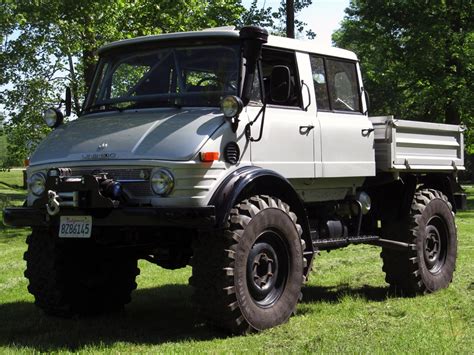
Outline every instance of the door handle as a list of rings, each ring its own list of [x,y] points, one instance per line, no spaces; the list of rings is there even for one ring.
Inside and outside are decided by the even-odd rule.
[[[371,134],[370,133],[374,132],[375,129],[373,128],[369,128],[365,129],[362,129],[361,132],[362,136],[367,137]]]
[[[299,130],[300,134],[304,134],[308,135],[310,131],[314,128],[314,125],[307,125],[305,126],[299,126]]]

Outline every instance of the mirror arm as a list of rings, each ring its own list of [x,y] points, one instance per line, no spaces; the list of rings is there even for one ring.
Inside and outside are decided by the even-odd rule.
[[[311,102],[311,94],[309,86],[303,81],[305,80],[301,80],[301,84],[307,88],[309,102],[308,105],[304,108],[304,112],[305,110],[307,113],[309,106],[310,108]]]
[[[72,107],[72,96],[71,89],[68,85],[68,87],[66,87],[66,91],[65,106],[66,115],[67,117],[71,115]]]
[[[261,140],[263,135],[264,124],[266,108],[267,104],[267,97],[265,94],[263,78],[263,73],[261,61],[259,61],[257,67],[258,74],[260,86],[260,91],[263,103],[262,107],[255,118],[245,126],[245,135],[247,140],[253,142],[257,142]],[[253,138],[251,135],[251,128],[253,124],[257,121],[261,114],[262,116],[262,120],[259,134],[258,138]]]

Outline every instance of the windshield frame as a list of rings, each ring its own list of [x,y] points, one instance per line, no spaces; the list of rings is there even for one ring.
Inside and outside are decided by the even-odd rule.
[[[197,48],[219,46],[223,47],[227,46],[235,48],[238,55],[235,65],[237,76],[236,88],[233,94],[239,96],[240,94],[242,79],[242,52],[241,43],[238,39],[220,38],[212,38],[210,39],[170,41],[169,40],[156,42],[152,43],[136,44],[114,48],[102,53],[96,66],[92,82],[83,105],[81,115],[115,110],[120,111],[131,109],[140,109],[143,107],[119,107],[113,105],[125,102],[132,102],[136,103],[145,102],[149,102],[160,98],[167,99],[177,98],[184,93],[163,93],[137,96],[132,99],[129,97],[119,97],[97,101],[97,97],[100,87],[107,78],[105,77],[110,69],[106,68],[107,63],[111,64],[115,67],[129,58],[134,56],[157,52],[161,50],[169,49],[170,53],[173,57],[174,63],[176,66],[176,50],[183,48]],[[191,107],[195,106],[202,107],[218,107],[218,105],[189,105],[174,103],[170,103],[166,105],[157,104],[151,108],[163,108],[176,107],[180,108],[184,106]],[[222,91],[210,91],[207,95],[218,95],[222,98],[228,95]],[[186,92],[186,97],[190,97],[203,95],[203,92]],[[161,62],[157,62],[153,67],[158,66]],[[110,70],[113,75],[115,69],[114,68]],[[179,70],[178,66],[174,69]],[[180,86],[184,84],[181,81]],[[182,75],[175,75],[179,77]]]

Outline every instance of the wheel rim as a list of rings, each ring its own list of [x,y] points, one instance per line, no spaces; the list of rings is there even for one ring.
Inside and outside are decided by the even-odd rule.
[[[429,271],[433,274],[437,274],[444,265],[446,261],[448,236],[447,228],[443,219],[438,216],[433,216],[428,222],[426,228],[426,233],[424,241],[424,257],[425,263]]]
[[[247,282],[250,294],[254,302],[259,306],[263,308],[271,307],[280,297],[284,290],[288,276],[289,268],[289,256],[283,240],[277,232],[272,230],[267,230],[260,234],[251,248],[247,261]]]

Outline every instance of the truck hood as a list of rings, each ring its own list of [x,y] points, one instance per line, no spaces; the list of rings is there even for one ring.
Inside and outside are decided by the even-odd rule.
[[[30,160],[31,165],[36,165],[61,162],[82,161],[141,159],[184,161],[192,159],[209,138],[225,121],[219,110],[206,108],[178,109],[167,109],[96,113],[84,116],[59,127],[50,133],[37,148]]]

